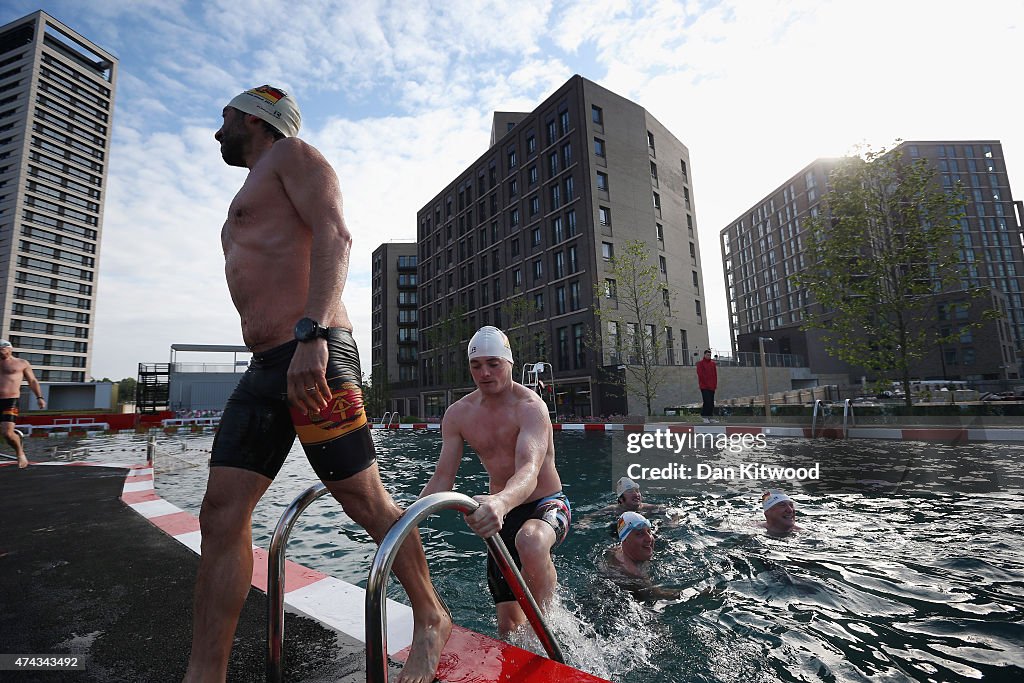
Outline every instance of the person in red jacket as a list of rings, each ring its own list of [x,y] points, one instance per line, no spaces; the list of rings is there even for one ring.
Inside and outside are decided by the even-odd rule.
[[[710,350],[706,350],[702,360],[696,364],[696,368],[699,385],[703,399],[703,405],[701,413],[704,423],[718,422],[712,419],[714,408],[714,395],[717,388],[717,367],[714,361]]]

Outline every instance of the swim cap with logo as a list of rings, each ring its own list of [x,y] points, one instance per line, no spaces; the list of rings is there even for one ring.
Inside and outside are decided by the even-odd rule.
[[[618,519],[617,524],[617,534],[620,544],[633,531],[640,528],[651,528],[651,524],[644,516],[632,511],[622,513]]]
[[[766,511],[775,505],[782,502],[793,502],[789,496],[778,490],[768,490],[762,495],[763,509]]]
[[[470,340],[467,351],[469,360],[480,357],[500,357],[512,364],[514,363],[509,341],[504,332],[494,326],[484,326],[478,330]]]
[[[301,123],[301,113],[295,100],[284,90],[268,85],[262,85],[239,94],[229,102],[228,106],[258,117],[267,122],[287,137],[294,137],[298,134]]]

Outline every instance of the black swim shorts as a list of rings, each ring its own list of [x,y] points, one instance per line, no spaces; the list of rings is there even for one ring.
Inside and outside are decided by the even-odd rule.
[[[16,422],[19,415],[18,402],[19,398],[0,398],[0,422]]]
[[[298,342],[292,341],[254,356],[227,404],[213,445],[210,465],[247,469],[273,479],[280,469],[297,435],[316,474],[324,481],[335,481],[347,478],[369,467],[375,460],[375,451],[365,413],[359,384],[361,376],[358,352],[350,331],[331,327],[327,341],[329,354],[326,375],[332,394],[327,406],[318,414],[305,415],[289,406],[287,395],[287,371]]]
[[[517,567],[522,569],[522,563],[515,544],[515,537],[528,519],[539,519],[549,524],[555,532],[556,539],[552,549],[562,543],[567,536],[571,522],[571,508],[568,498],[560,492],[541,499],[522,504],[513,509],[505,516],[502,528],[499,533]],[[505,580],[496,562],[488,553],[487,568],[488,586],[495,604],[503,602],[516,601],[515,595]]]

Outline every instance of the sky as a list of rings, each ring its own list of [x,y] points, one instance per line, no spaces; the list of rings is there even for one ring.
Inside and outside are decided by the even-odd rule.
[[[344,298],[352,318],[365,372],[369,373],[371,252],[384,241],[413,241],[418,210],[488,148],[492,111],[529,111],[576,73],[642,105],[688,147],[711,346],[727,354],[730,346],[719,231],[815,158],[844,155],[863,143],[882,148],[903,140],[1001,139],[1012,187],[1024,198],[1024,128],[1020,123],[1024,4],[1018,0],[965,2],[941,0],[733,0],[695,2],[600,0],[445,0],[351,1],[185,0],[5,0],[0,25],[42,9],[120,58],[99,273],[92,377],[135,377],[139,362],[166,362],[172,344],[242,344],[239,322],[225,286],[219,233],[230,201],[247,171],[224,165],[214,138],[224,104],[243,89],[270,82],[294,94],[304,114],[300,136],[321,150],[339,174],[354,245]],[[179,361],[223,360],[181,353]]]

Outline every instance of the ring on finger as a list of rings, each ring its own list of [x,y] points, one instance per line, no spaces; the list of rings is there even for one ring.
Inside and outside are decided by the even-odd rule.
[[[316,387],[314,386],[312,387],[306,387],[304,391],[311,392],[315,391]]]

